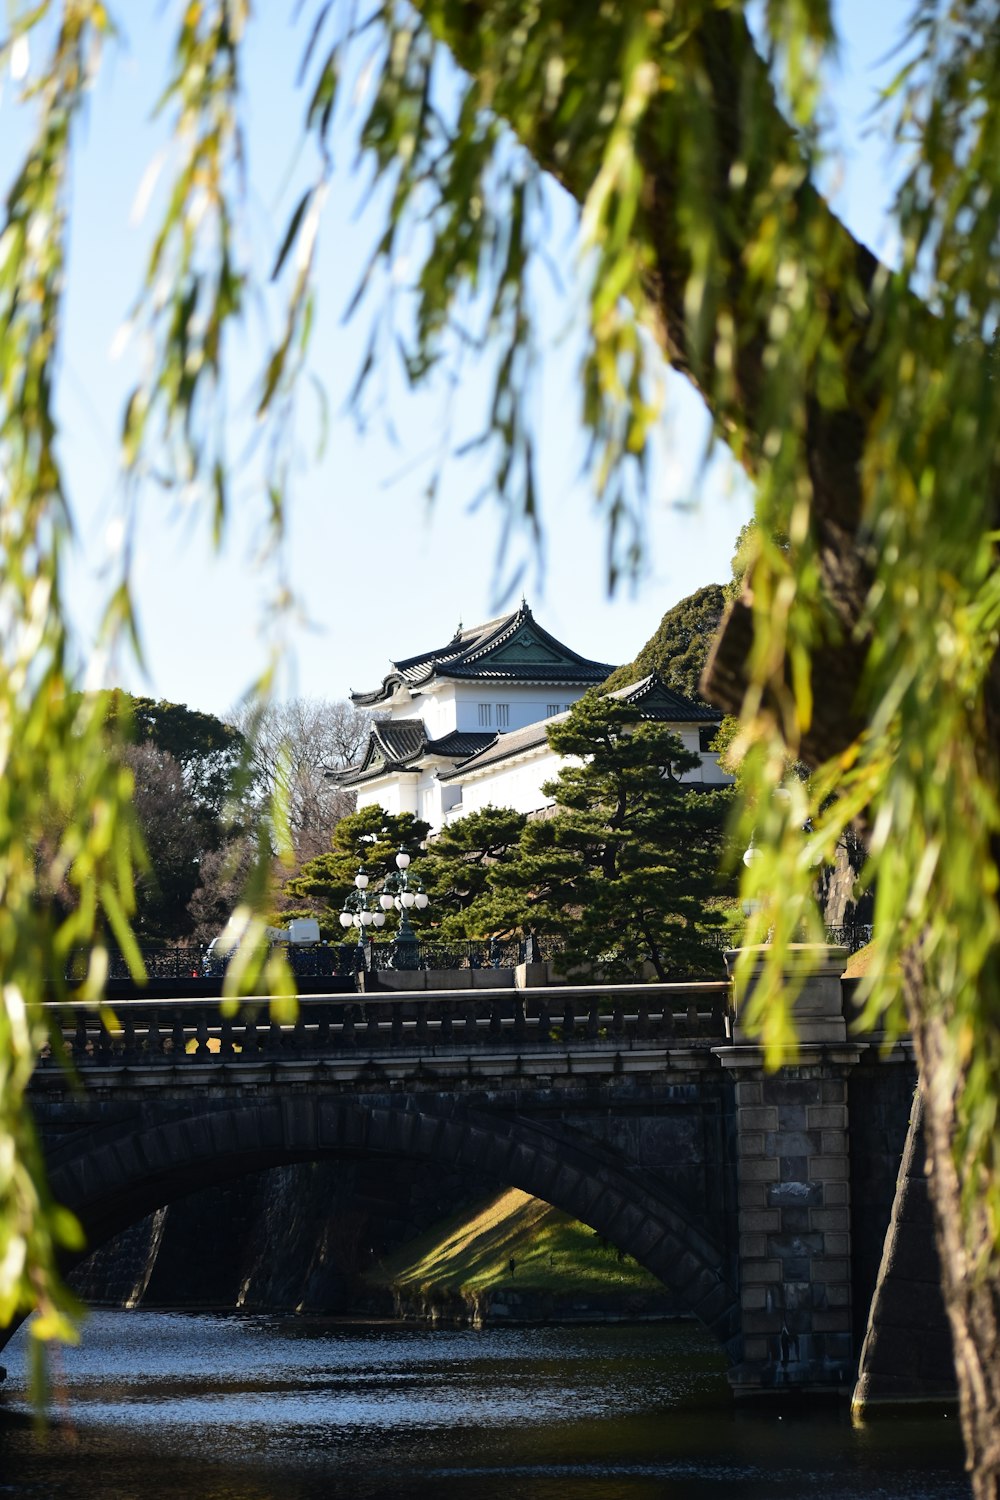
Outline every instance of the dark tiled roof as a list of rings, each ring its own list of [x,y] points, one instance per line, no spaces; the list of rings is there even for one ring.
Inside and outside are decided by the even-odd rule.
[[[456,760],[469,758],[493,742],[496,737],[495,732],[466,732],[454,731],[436,740],[428,740],[422,719],[380,720],[372,726],[367,748],[362,761],[337,773],[330,778],[345,786],[353,786],[390,774],[416,770],[425,755],[434,755]]]
[[[361,764],[333,773],[329,778],[345,788],[355,787],[371,781],[377,780],[387,775],[418,774],[420,767],[416,764],[378,762],[373,764]]]
[[[445,781],[460,779],[466,774],[494,764],[547,743],[547,730],[551,724],[563,722],[567,717],[567,713],[561,713],[521,728],[496,736],[493,742],[477,754],[472,756],[451,772],[438,772],[438,780]]]
[[[379,720],[372,725],[366,750],[361,761],[331,775],[330,779],[348,788],[390,773],[416,768],[410,764],[419,757],[426,742],[426,733],[422,719],[391,720]]]
[[[496,669],[487,664],[481,666],[461,664],[435,674],[454,679],[524,682],[541,685],[550,684],[556,686],[565,684],[585,687],[599,685],[615,668],[604,663],[586,664],[562,664],[550,667],[525,663]]]
[[[689,699],[667,686],[658,673],[654,672],[637,682],[611,692],[608,696],[632,704],[641,710],[641,717],[666,722],[691,722],[720,723],[722,718],[721,712],[705,704]]]
[[[464,732],[456,730],[437,740],[428,741],[424,753],[459,759],[464,759],[473,755],[491,745],[497,737],[496,732]]]
[[[419,756],[426,742],[426,732],[422,719],[408,719],[406,720],[384,720],[372,725],[372,737],[382,751],[387,761],[405,762]]]
[[[537,624],[527,604],[522,603],[518,610],[467,630],[459,629],[447,645],[393,663],[393,668],[379,688],[367,693],[351,693],[353,702],[368,707],[390,699],[399,686],[418,687],[437,677],[465,680],[513,681],[587,686],[602,683],[614,668],[609,664],[587,660],[557,640]]]
[[[475,648],[519,616],[519,611],[513,614],[500,617],[468,629],[459,626],[451,641],[444,646],[392,663],[399,673],[409,679],[419,680],[429,665],[447,662]]]

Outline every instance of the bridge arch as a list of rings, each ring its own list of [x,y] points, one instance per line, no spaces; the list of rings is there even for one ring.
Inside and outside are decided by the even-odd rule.
[[[131,1118],[77,1133],[49,1153],[50,1182],[56,1198],[78,1214],[92,1249],[172,1199],[247,1173],[291,1163],[373,1153],[443,1162],[481,1173],[538,1197],[583,1222],[652,1271],[715,1336],[735,1364],[741,1357],[739,1296],[727,1275],[725,1252],[676,1197],[606,1145],[566,1125],[530,1120],[510,1112],[494,1113],[456,1097],[444,1103],[419,1095],[399,1094],[349,1098],[302,1093],[281,1099],[201,1101],[200,1111],[154,1121]],[[0,1333],[0,1348],[11,1334]]]

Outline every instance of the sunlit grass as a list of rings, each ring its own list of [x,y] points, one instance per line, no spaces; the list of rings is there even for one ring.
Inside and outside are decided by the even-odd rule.
[[[511,1188],[477,1208],[464,1210],[389,1256],[369,1279],[405,1292],[480,1292],[505,1286],[514,1290],[601,1294],[662,1290],[662,1284],[650,1273],[601,1239],[594,1231],[551,1206],[519,1190]]]
[[[844,978],[859,978],[867,974],[870,963],[874,955],[874,945],[870,943],[850,955],[844,974]]]

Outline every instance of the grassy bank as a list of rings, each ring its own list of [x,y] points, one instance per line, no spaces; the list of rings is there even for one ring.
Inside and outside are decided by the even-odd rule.
[[[604,1302],[618,1294],[662,1294],[662,1283],[631,1259],[622,1257],[588,1228],[558,1210],[518,1190],[511,1188],[481,1205],[450,1218],[388,1257],[367,1279],[375,1285],[391,1288],[405,1298],[433,1297],[450,1294],[476,1299],[496,1293],[545,1293],[557,1298],[593,1297]]]

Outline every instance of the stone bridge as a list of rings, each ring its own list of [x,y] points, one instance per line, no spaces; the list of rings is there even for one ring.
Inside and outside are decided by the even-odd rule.
[[[428,1160],[522,1189],[571,1214],[650,1269],[723,1345],[736,1394],[795,1389],[850,1388],[889,1218],[913,1086],[912,1060],[904,1044],[886,1052],[875,1038],[849,1038],[840,981],[845,950],[828,949],[799,1001],[800,1052],[794,1065],[766,1074],[760,1050],[742,1036],[728,984],[530,987],[302,997],[294,1025],[268,1018],[267,1001],[243,1002],[230,1017],[205,1000],[129,1000],[104,1017],[81,1007],[58,1007],[54,1044],[36,1070],[31,1095],[55,1196],[79,1216],[91,1248],[173,1199],[245,1173],[283,1164],[364,1155]]]

